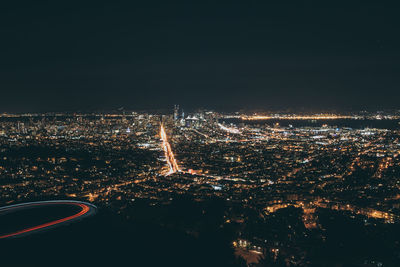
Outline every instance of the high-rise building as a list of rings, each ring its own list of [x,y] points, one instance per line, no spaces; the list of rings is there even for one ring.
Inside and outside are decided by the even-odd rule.
[[[174,121],[177,121],[179,117],[179,105],[174,105]]]

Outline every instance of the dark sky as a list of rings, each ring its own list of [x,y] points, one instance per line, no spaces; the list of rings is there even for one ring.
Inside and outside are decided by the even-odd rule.
[[[262,4],[270,1],[214,1],[207,2],[135,1],[92,1],[47,1],[2,1],[0,9],[0,91],[0,111],[21,112],[29,111],[113,109],[123,106],[130,109],[165,108],[177,103],[188,108],[199,107],[226,108],[238,107],[253,108],[305,107],[316,108],[373,108],[378,107],[399,108],[400,90],[400,8],[377,1],[338,1],[275,1],[281,4]]]

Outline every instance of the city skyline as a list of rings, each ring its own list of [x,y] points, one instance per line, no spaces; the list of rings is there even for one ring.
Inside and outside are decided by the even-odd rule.
[[[333,266],[348,264],[359,266],[398,266],[400,259],[397,255],[399,245],[396,233],[400,233],[399,175],[400,171],[400,111],[332,113],[303,113],[271,112],[262,114],[201,110],[184,113],[181,105],[173,105],[165,113],[132,112],[88,113],[0,114],[0,188],[1,216],[0,241],[12,245],[2,247],[6,255],[13,255],[21,250],[28,251],[29,257],[6,256],[5,262],[18,266],[32,265],[51,266],[67,253],[81,249],[106,258],[88,258],[98,266],[132,263],[150,266],[185,266],[189,265],[200,266],[282,266],[282,262],[289,262],[294,266]],[[87,258],[85,253],[77,257],[78,261],[66,264],[81,266]],[[49,255],[41,256],[42,251],[54,251]],[[160,252],[164,257],[153,257]],[[90,204],[95,210],[90,213]]]
[[[169,1],[21,1],[3,1],[0,7],[0,236],[1,267],[60,266],[309,267],[400,267],[400,36],[399,5],[383,1],[235,1],[186,1],[181,3]]]

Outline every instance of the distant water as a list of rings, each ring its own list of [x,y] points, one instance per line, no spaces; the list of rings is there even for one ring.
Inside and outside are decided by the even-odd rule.
[[[294,127],[320,127],[324,125],[328,125],[329,127],[340,128],[347,127],[356,129],[373,128],[393,130],[397,130],[400,129],[400,120],[384,120],[362,119],[342,119],[320,120],[288,120],[282,119],[260,120],[244,120],[234,118],[230,119],[226,119],[222,120],[226,123],[232,123],[237,125],[241,123],[248,125],[259,125],[266,126],[264,125],[274,126],[277,122],[281,126],[285,127],[289,127],[290,124]]]

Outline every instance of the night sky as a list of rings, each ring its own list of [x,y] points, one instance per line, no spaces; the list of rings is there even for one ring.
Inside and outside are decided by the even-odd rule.
[[[8,1],[0,6],[0,91],[0,111],[16,112],[43,111],[111,110],[123,106],[127,109],[155,109],[170,108],[174,103],[189,108],[205,107],[223,109],[242,108],[284,108],[288,107],[325,108],[399,108],[400,90],[400,8],[385,4],[381,1],[338,1],[292,1],[275,1],[281,4],[262,4],[269,1],[229,1],[215,1],[180,2],[165,1],[104,1],[68,1]]]

